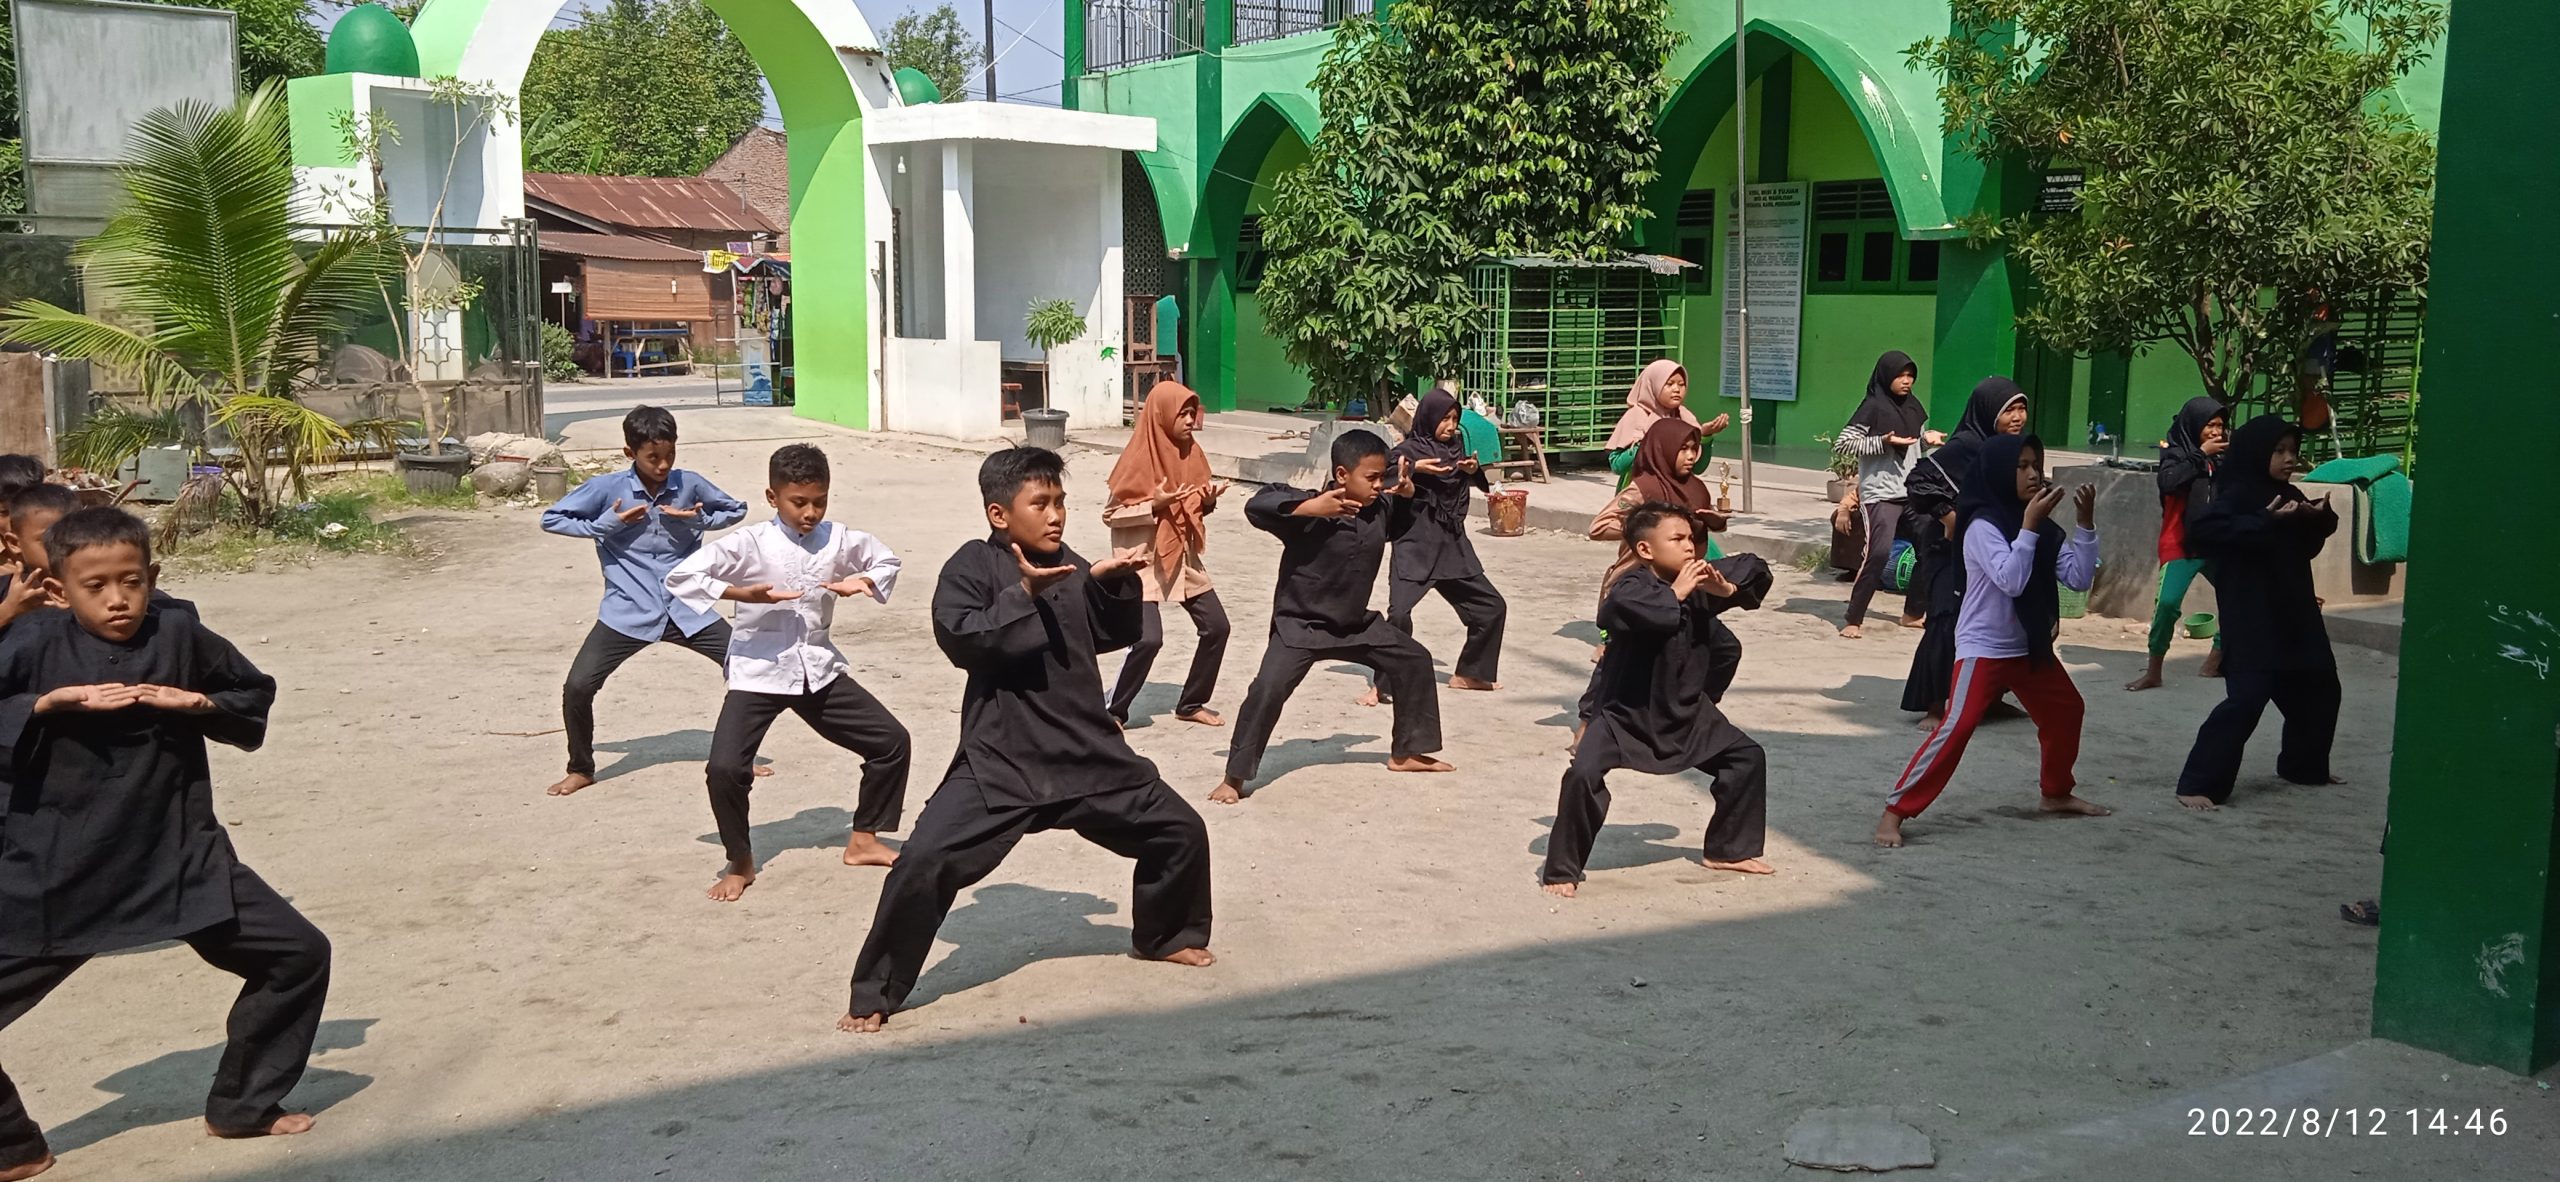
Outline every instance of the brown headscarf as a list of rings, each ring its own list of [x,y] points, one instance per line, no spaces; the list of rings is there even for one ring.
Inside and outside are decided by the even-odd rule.
[[[1613,451],[1639,443],[1654,425],[1667,417],[1662,405],[1663,390],[1673,375],[1685,375],[1685,368],[1666,357],[1649,363],[1632,385],[1627,400],[1629,409],[1618,422],[1606,444],[1606,450]],[[1693,427],[1699,426],[1699,421],[1685,404],[1679,410],[1680,420]]]
[[[1178,443],[1171,428],[1176,421],[1199,410],[1199,396],[1181,384],[1163,380],[1149,390],[1129,442],[1107,478],[1112,507],[1151,501],[1161,484],[1205,490],[1213,479],[1207,455],[1196,440]],[[1205,530],[1200,507],[1200,491],[1176,500],[1157,520],[1154,541],[1155,560],[1160,577],[1179,569],[1185,555],[1205,551]]]
[[[1680,451],[1703,436],[1700,426],[1666,418],[1656,422],[1641,439],[1633,465],[1630,483],[1646,501],[1657,501],[1685,507],[1693,513],[1714,508],[1713,496],[1705,483],[1679,462]]]

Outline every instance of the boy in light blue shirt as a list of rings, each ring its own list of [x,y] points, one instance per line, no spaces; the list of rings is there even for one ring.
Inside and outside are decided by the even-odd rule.
[[[631,469],[589,479],[543,513],[542,526],[549,533],[594,540],[606,585],[596,620],[570,670],[563,691],[563,717],[569,752],[567,775],[547,790],[550,795],[567,796],[595,783],[593,700],[617,667],[654,642],[679,644],[718,663],[726,662],[731,626],[717,614],[676,603],[664,588],[667,574],[701,547],[704,534],[742,521],[748,507],[695,473],[674,468],[678,428],[671,413],[660,407],[638,406],[625,417],[623,427]]]

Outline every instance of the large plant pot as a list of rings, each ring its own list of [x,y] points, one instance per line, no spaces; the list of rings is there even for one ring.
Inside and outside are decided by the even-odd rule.
[[[1842,500],[1854,485],[1851,480],[1835,477],[1828,480],[1826,484],[1826,498],[1828,502],[1836,504]]]
[[[471,463],[470,456],[467,450],[451,450],[439,454],[403,453],[395,459],[395,466],[401,475],[408,490],[415,497],[450,493],[458,488]]]

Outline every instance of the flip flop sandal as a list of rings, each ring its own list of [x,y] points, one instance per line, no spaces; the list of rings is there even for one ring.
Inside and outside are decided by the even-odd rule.
[[[2370,899],[2338,906],[2341,918],[2350,923],[2362,926],[2379,927],[2379,911],[2378,902]]]

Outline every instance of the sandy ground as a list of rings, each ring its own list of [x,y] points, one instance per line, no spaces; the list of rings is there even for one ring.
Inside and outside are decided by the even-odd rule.
[[[700,777],[721,685],[709,662],[664,646],[628,664],[598,704],[606,780],[569,800],[543,796],[563,753],[556,728],[558,683],[594,612],[598,575],[587,545],[540,534],[528,509],[417,518],[428,560],[357,559],[173,584],[284,685],[266,749],[216,754],[218,795],[242,855],[335,939],[338,968],[320,1055],[294,1098],[321,1117],[310,1137],[216,1144],[195,1126],[232,983],[176,946],[99,959],[0,1042],[71,1178],[1764,1178],[1786,1173],[1778,1143],[1805,1109],[1887,1104],[1952,1157],[2338,1047],[2366,1034],[2375,933],[2340,923],[2335,904],[2375,893],[2394,680],[2383,657],[2347,648],[2339,789],[2272,787],[2272,736],[2255,746],[2238,806],[2208,817],[2181,812],[2168,789],[2194,726],[2218,695],[2182,644],[2167,690],[2125,695],[2140,643],[2123,621],[2073,621],[2062,649],[2092,707],[2081,769],[2085,794],[2120,810],[2111,820],[2039,820],[2028,725],[1992,726],[1905,850],[1870,847],[1881,792],[1921,735],[1894,706],[1915,633],[1835,640],[1845,587],[1783,571],[1769,608],[1734,620],[1748,654],[1728,711],[1771,750],[1771,879],[1706,872],[1697,848],[1710,800],[1697,779],[1624,775],[1582,899],[1558,902],[1533,885],[1588,650],[1601,546],[1554,533],[1478,543],[1512,610],[1500,694],[1443,693],[1453,776],[1386,774],[1386,715],[1355,706],[1356,678],[1320,668],[1286,714],[1257,796],[1213,811],[1220,965],[1201,972],[1128,959],[1128,865],[1064,833],[1034,836],[954,911],[910,1011],[870,1038],[833,1030],[882,872],[839,865],[856,762],[782,719],[755,802],[766,876],[734,907],[703,899],[719,861]],[[917,740],[912,818],[953,747],[960,676],[931,645],[926,609],[940,560],[980,528],[971,456],[835,435],[836,519],[877,532],[908,561],[895,603],[841,605],[835,637]],[[1237,625],[1218,704],[1233,711],[1259,654],[1277,545],[1241,523],[1240,500],[1215,518],[1211,561]],[[2550,1094],[2504,1076],[2533,1117],[2512,1138],[2435,1149],[2445,1178],[2551,1161]],[[1194,800],[1217,782],[1223,735],[1162,719],[1130,736]],[[681,461],[755,501],[770,443],[687,445]],[[1167,710],[1190,645],[1177,626],[1142,709]],[[1418,614],[1425,643],[1454,653],[1456,622],[1436,601]],[[1086,455],[1070,477],[1079,506],[1094,507],[1108,461]],[[1090,555],[1103,547],[1096,512],[1079,511],[1069,537]]]

